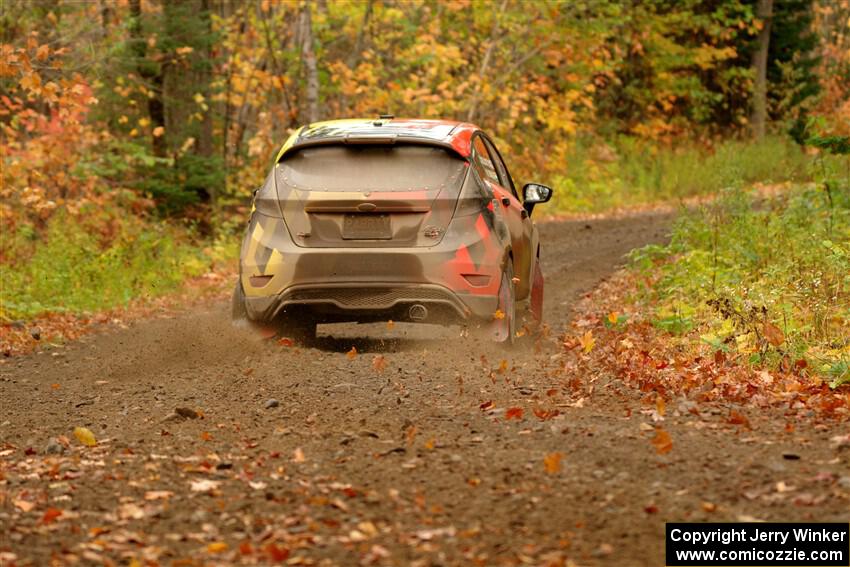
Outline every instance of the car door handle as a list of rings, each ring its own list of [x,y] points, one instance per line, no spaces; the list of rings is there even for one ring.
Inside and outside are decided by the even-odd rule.
[[[503,197],[501,200],[502,205],[506,207],[510,206],[510,199],[507,197]]]

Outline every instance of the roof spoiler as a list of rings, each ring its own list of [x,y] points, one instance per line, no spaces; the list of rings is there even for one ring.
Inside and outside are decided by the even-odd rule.
[[[399,136],[395,134],[370,135],[366,134],[348,134],[344,136],[315,139],[300,140],[287,147],[281,149],[275,163],[282,161],[284,157],[302,149],[319,146],[344,145],[415,145],[436,147],[441,148],[461,159],[466,159],[458,150],[449,143],[431,139],[406,136]]]

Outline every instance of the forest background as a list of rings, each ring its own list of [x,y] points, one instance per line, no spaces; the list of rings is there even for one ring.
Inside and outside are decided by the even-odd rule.
[[[556,197],[548,213],[597,213],[722,194],[721,205],[681,221],[670,247],[637,253],[635,263],[652,271],[656,326],[670,332],[687,332],[709,315],[685,311],[685,306],[755,293],[769,320],[783,323],[781,346],[796,336],[801,353],[816,347],[830,354],[828,369],[846,377],[850,338],[839,330],[850,320],[850,160],[850,1],[846,0],[522,0],[294,0],[286,2],[221,0],[6,0],[0,7],[0,216],[1,322],[8,327],[53,314],[82,316],[171,292],[193,276],[232,270],[252,192],[262,181],[276,151],[293,129],[316,120],[379,115],[473,121],[493,135],[519,183],[535,180],[554,186]],[[775,195],[772,206],[752,208],[748,190],[756,187]],[[713,324],[741,337],[741,329],[731,330],[732,315],[720,313]],[[754,308],[749,303],[735,308],[742,318]],[[783,257],[789,246],[806,253]]]

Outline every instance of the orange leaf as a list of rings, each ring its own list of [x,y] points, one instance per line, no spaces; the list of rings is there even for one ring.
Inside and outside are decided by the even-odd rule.
[[[284,337],[277,341],[278,345],[286,347],[290,347],[294,345],[294,342],[289,338]]]
[[[513,408],[508,408],[505,414],[505,419],[508,420],[514,419],[521,420],[523,417],[524,412],[523,408],[517,407],[511,407]]]
[[[388,320],[386,325],[388,330],[390,330],[394,328],[394,323],[392,320]]]
[[[661,396],[658,396],[656,402],[656,408],[658,415],[663,417],[665,415],[666,409],[666,404],[664,400]]]
[[[655,447],[657,454],[665,454],[671,451],[673,446],[672,440],[669,434],[663,429],[658,426],[655,430],[655,435],[651,442]]]
[[[355,346],[352,346],[350,351],[346,352],[346,356],[351,360],[355,359],[358,354],[358,352]]]
[[[728,423],[735,425],[741,425],[749,429],[751,428],[748,418],[735,410],[731,410]]]
[[[208,432],[207,431],[203,431],[200,435],[200,439],[204,441],[210,441],[213,439],[212,435]]]
[[[49,56],[49,47],[47,44],[39,46],[36,53],[36,58],[40,61],[45,61]]]
[[[273,543],[269,543],[265,548],[265,552],[269,555],[272,560],[276,562],[281,562],[285,560],[289,557],[290,553],[289,549],[279,547]]]
[[[500,362],[498,370],[499,373],[504,373],[508,368],[508,361],[504,359],[500,361]]]
[[[375,371],[379,373],[383,372],[386,367],[386,358],[382,355],[376,355],[372,361],[372,366]]]
[[[558,452],[554,452],[547,454],[544,458],[544,463],[545,469],[548,474],[555,474],[561,471],[562,466],[561,463],[563,457],[562,453]]]
[[[536,417],[542,421],[545,421],[553,418],[560,414],[559,410],[555,409],[556,410],[546,410],[538,408],[534,408],[533,412]]]
[[[618,322],[619,314],[618,312],[614,311],[608,314],[608,320],[610,324],[614,325]]]
[[[505,318],[505,313],[499,309],[498,309],[493,313],[493,318],[496,320],[500,320]]]
[[[62,515],[63,511],[59,509],[53,508],[48,508],[45,512],[40,521],[41,524],[45,525],[53,523],[54,521]]]
[[[229,546],[224,542],[215,542],[208,544],[207,549],[207,553],[221,553],[227,550]]]

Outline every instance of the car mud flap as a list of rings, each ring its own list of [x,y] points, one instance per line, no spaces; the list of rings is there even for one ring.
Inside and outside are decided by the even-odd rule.
[[[542,323],[543,317],[544,280],[543,274],[538,260],[535,265],[532,283],[530,310],[535,321],[538,324]]]

